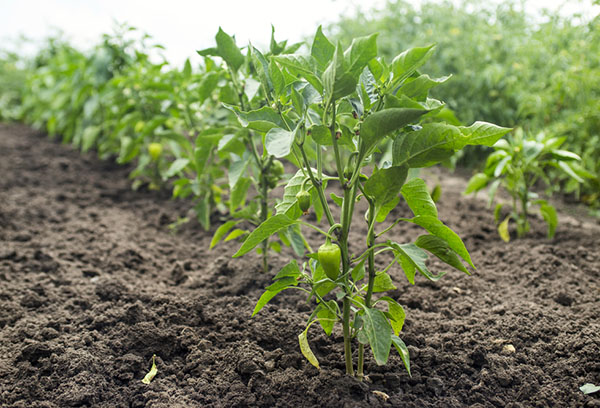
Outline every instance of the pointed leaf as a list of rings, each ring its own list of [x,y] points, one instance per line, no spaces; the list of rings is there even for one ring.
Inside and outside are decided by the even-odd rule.
[[[377,364],[380,365],[385,365],[388,359],[389,354],[392,341],[391,337],[392,329],[384,313],[378,309],[365,307],[363,316],[364,326],[364,331],[369,341],[370,346]]]
[[[319,364],[317,359],[310,348],[307,340],[307,336],[308,326],[307,329],[302,332],[298,337],[301,351],[305,358],[314,366],[318,369],[320,369]]]
[[[422,235],[417,238],[415,245],[430,252],[447,264],[465,273],[469,274],[468,270],[465,267],[460,260],[457,254],[452,250],[444,239],[431,235]]]
[[[398,352],[409,375],[410,376],[411,375],[410,368],[410,355],[407,347],[403,341],[398,337],[396,336],[392,336],[392,343]]]
[[[294,142],[294,132],[288,131],[282,128],[274,127],[267,132],[265,140],[265,147],[268,153],[278,158],[286,157],[290,153],[292,145]]]
[[[437,209],[429,193],[425,182],[420,178],[414,178],[403,185],[401,191],[402,195],[415,216],[431,216],[437,218],[438,214]]]
[[[381,140],[389,134],[401,128],[418,120],[423,114],[427,113],[427,110],[421,109],[390,108],[379,111],[367,117],[360,129],[360,137],[362,141],[360,157],[364,158],[370,153]]]
[[[250,251],[259,244],[270,236],[287,227],[296,223],[298,223],[284,214],[279,214],[269,218],[257,227],[248,237],[243,243],[239,250],[232,257],[239,257]]]

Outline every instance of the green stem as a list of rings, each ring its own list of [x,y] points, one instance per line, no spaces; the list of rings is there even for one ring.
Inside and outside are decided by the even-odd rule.
[[[375,275],[374,252],[371,250],[368,255],[368,283],[367,292],[365,298],[365,307],[370,309],[375,279]],[[375,215],[375,206],[373,202],[369,200],[368,234],[367,239],[367,248],[373,248],[375,241],[374,227]],[[364,345],[360,342],[358,352],[358,365],[357,376],[361,381],[364,377]]]
[[[335,101],[332,101],[332,117],[331,121],[330,130],[335,157],[336,165],[337,170],[340,183],[340,186],[344,186],[345,182],[343,172],[343,168],[339,148],[336,133],[337,133],[336,128],[336,112]]]
[[[301,152],[304,163],[308,174],[314,187],[317,191],[320,200],[323,207],[325,211],[326,216],[330,226],[335,224],[335,221],[332,215],[322,188],[322,184],[321,180],[317,180],[314,175],[307,156],[302,146],[298,146]]]

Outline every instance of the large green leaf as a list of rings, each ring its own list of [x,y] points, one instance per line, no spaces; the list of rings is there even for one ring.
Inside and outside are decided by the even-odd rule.
[[[239,122],[243,127],[252,129],[267,133],[266,132],[275,127],[285,128],[285,124],[277,111],[269,106],[264,106],[259,109],[245,112],[236,106],[230,105],[223,103],[223,106],[235,113]]]
[[[371,34],[373,35],[353,39],[352,43],[344,53],[344,58],[346,61],[349,73],[357,80],[359,76],[371,60],[377,57],[377,44],[376,42],[378,33]]]
[[[247,238],[239,249],[232,257],[239,257],[249,252],[250,251],[263,241],[272,235],[285,228],[298,222],[284,214],[279,214],[269,218],[257,227]]]
[[[244,63],[244,57],[235,43],[234,39],[226,33],[219,27],[218,33],[215,38],[216,40],[219,56],[223,58],[229,66],[235,70],[238,70],[240,66]]]
[[[465,145],[479,145],[492,146],[503,136],[512,130],[511,128],[506,128],[485,122],[478,121],[468,127],[460,126],[458,128],[465,138],[464,144],[459,147],[460,149]]]
[[[269,130],[266,135],[265,142],[265,147],[268,153],[278,158],[286,157],[290,153],[292,145],[294,142],[294,132],[283,129],[278,127],[274,127]]]
[[[450,157],[454,152],[457,141],[461,139],[462,135],[456,127],[449,125],[438,123],[432,123],[423,125],[422,129],[416,131],[400,133],[394,140],[393,145],[393,166],[409,166],[410,168],[427,167],[440,162]]]
[[[365,182],[364,187],[365,193],[375,201],[376,207],[380,208],[387,203],[393,200],[397,197],[408,174],[407,169],[403,167],[390,167],[390,168],[378,170]]]
[[[404,219],[405,221],[409,221],[422,227],[428,231],[431,234],[442,239],[447,242],[449,247],[468,263],[471,267],[476,268],[473,264],[470,256],[464,244],[459,236],[436,217],[428,216],[417,216],[411,219]]]
[[[402,186],[401,193],[407,203],[415,216],[431,216],[437,218],[438,214],[436,206],[431,197],[424,181],[419,178],[414,178]]]
[[[430,252],[447,264],[465,273],[469,274],[468,270],[463,265],[455,251],[452,250],[449,245],[444,239],[431,235],[422,235],[417,238],[415,245]]]
[[[392,341],[391,337],[392,329],[384,313],[378,309],[365,307],[363,316],[364,326],[364,331],[369,341],[370,346],[377,364],[380,365],[385,365],[388,359]]]
[[[405,51],[393,59],[392,63],[393,83],[395,86],[401,83],[409,77],[421,66],[426,62],[433,53],[434,45],[431,45],[427,47],[416,47]]]
[[[321,26],[319,26],[315,35],[311,48],[311,54],[316,62],[319,69],[322,73],[324,71],[331,60],[334,54],[336,46],[328,40],[323,33]]]
[[[439,78],[431,78],[427,75],[421,75],[415,79],[407,80],[404,84],[400,89],[399,93],[407,97],[421,101],[426,100],[430,89],[447,81],[451,76],[446,76]]]
[[[427,253],[412,243],[404,244],[390,243],[390,245],[394,250],[396,257],[402,268],[407,278],[411,284],[414,284],[415,271],[419,271],[423,276],[432,281],[438,281],[446,272],[442,272],[436,275],[430,272],[426,265]]]
[[[354,92],[356,87],[357,80],[349,71],[344,58],[340,43],[338,43],[335,50],[334,56],[322,76],[324,87],[327,95],[335,100],[337,100]]]
[[[387,296],[384,296],[379,299],[388,303],[388,312],[390,319],[390,324],[396,337],[399,334],[403,327],[406,315],[406,314],[402,306],[393,299]]]
[[[293,76],[300,76],[304,78],[312,85],[316,88],[319,93],[323,93],[323,85],[317,74],[317,63],[312,56],[304,56],[293,54],[285,54],[272,57],[275,61],[286,68]]]
[[[366,118],[360,130],[360,137],[362,141],[360,155],[361,158],[365,158],[376,146],[384,137],[397,130],[402,128],[407,125],[415,122],[424,114],[429,111],[422,109],[389,108],[375,113]]]

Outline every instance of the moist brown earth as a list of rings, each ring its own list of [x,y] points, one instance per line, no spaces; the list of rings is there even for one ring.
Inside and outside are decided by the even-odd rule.
[[[439,171],[428,174],[429,181],[441,180],[443,191],[439,217],[462,237],[478,268],[471,276],[452,271],[435,284],[418,276],[416,285],[410,285],[399,269],[391,272],[398,289],[390,293],[408,312],[402,337],[410,349],[412,378],[394,351],[387,366],[377,366],[369,354],[366,363],[367,381],[360,382],[344,375],[343,346],[339,329],[328,338],[316,324],[309,331],[309,342],[323,368],[316,370],[301,355],[297,339],[311,310],[300,292],[284,291],[252,319],[250,314],[261,292],[291,253],[272,256],[272,273],[261,273],[261,260],[255,253],[233,260],[238,243],[228,242],[208,251],[208,245],[219,219],[208,233],[192,220],[173,233],[168,226],[187,214],[189,203],[170,200],[167,194],[131,190],[128,169],[61,145],[26,127],[0,124],[0,406],[11,407],[419,407],[600,407],[600,393],[585,395],[578,388],[586,382],[600,384],[600,227],[595,220],[563,213],[555,238],[547,241],[542,220],[535,216],[530,236],[504,244],[495,231],[493,217],[482,197],[462,197],[466,179]],[[418,236],[419,229],[403,226],[393,230],[389,238],[402,242]],[[356,217],[352,248],[358,251],[364,244],[362,215]],[[157,356],[158,374],[148,386],[140,381],[150,369],[153,353]],[[400,206],[395,215],[404,216],[408,208]],[[432,260],[431,269],[440,270],[441,264]],[[307,234],[314,246],[319,244],[317,237]]]

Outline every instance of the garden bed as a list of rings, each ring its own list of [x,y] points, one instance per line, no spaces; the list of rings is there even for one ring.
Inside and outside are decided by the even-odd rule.
[[[366,363],[367,381],[359,382],[344,375],[342,333],[335,331],[330,339],[315,324],[309,332],[309,342],[323,369],[313,368],[300,353],[297,336],[303,330],[309,309],[302,294],[286,290],[251,320],[250,314],[264,287],[287,261],[288,252],[272,258],[272,274],[261,273],[261,259],[254,253],[235,260],[230,257],[240,244],[229,242],[207,250],[213,231],[205,232],[194,221],[182,226],[174,234],[168,226],[187,214],[187,202],[176,202],[156,192],[131,191],[127,169],[51,141],[26,127],[0,124],[0,405],[8,407],[232,407],[236,406],[327,407],[401,406],[406,407],[600,407],[600,393],[585,396],[578,388],[586,382],[600,383],[600,250],[600,225],[588,218],[563,214],[554,240],[546,240],[543,220],[534,217],[529,237],[504,244],[496,234],[492,214],[482,197],[462,197],[466,179],[440,172],[429,176],[440,177],[444,198],[439,206],[440,218],[462,237],[478,269],[470,276],[453,271],[435,284],[419,277],[412,287],[399,269],[391,272],[398,289],[390,293],[406,309],[407,319],[401,336],[410,349],[412,374],[409,378],[398,355],[393,355],[387,366],[378,367],[369,354]],[[148,386],[140,381],[149,370],[153,353],[157,355],[158,374]],[[402,243],[419,231],[406,225],[395,230],[395,239]],[[363,246],[364,235],[356,235],[355,248]]]

